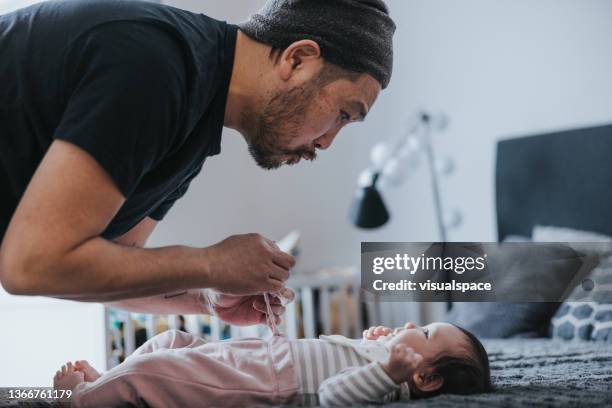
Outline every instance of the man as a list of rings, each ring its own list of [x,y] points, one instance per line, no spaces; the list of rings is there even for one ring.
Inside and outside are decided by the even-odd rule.
[[[294,258],[280,251],[273,242],[257,234],[232,236],[208,248],[177,246],[144,249],[146,240],[176,200],[183,196],[207,157],[219,154],[222,126],[238,130],[244,136],[254,160],[266,170],[316,157],[316,150],[328,148],[341,128],[350,122],[362,120],[391,77],[393,23],[382,0],[270,0],[260,12],[238,27],[200,15],[153,3],[115,0],[47,1],[0,18],[0,236],[0,279],[7,292],[22,295],[42,295],[75,300],[109,302],[128,309],[157,313],[195,313],[215,311],[233,323],[248,324],[264,320],[261,292],[280,292],[290,298],[293,292],[283,288]],[[276,302],[274,313],[282,313],[282,306]]]

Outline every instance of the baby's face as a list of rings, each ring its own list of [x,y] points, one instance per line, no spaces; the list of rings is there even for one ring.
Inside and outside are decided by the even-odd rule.
[[[468,340],[464,333],[460,331],[457,327],[447,323],[432,323],[425,326],[418,326],[413,323],[406,323],[404,327],[395,329],[386,343],[389,347],[395,344],[402,343],[412,348],[414,352],[422,355],[424,361],[431,361],[441,355],[457,355],[463,350],[467,350],[469,346]]]

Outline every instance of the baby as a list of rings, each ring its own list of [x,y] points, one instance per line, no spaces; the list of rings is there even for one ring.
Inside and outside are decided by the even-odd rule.
[[[250,338],[217,342],[207,342],[188,333],[171,330],[158,335],[147,341],[122,363],[101,375],[85,361],[69,362],[55,374],[54,389],[72,391],[69,403],[76,407],[122,406],[127,405],[158,407],[296,405],[348,406],[356,404],[381,403],[434,396],[443,393],[467,394],[491,391],[488,356],[480,341],[466,330],[447,323],[434,323],[421,327],[408,322],[402,328],[372,327],[363,332],[363,339],[351,339],[336,335],[310,339],[290,340],[283,336],[274,336],[268,340]]]

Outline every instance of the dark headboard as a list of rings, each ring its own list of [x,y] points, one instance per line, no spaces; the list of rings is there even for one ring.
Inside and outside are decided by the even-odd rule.
[[[612,236],[612,125],[608,125],[505,140],[498,143],[497,150],[496,183],[496,195],[498,230],[498,239],[502,240],[509,235],[531,236],[532,227],[537,224],[559,226],[597,232]]]

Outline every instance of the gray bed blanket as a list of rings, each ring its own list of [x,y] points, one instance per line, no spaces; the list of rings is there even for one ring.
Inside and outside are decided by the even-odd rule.
[[[486,407],[496,406],[503,407],[564,407],[568,406],[583,407],[601,407],[612,406],[612,344],[594,343],[595,342],[571,343],[546,339],[514,339],[512,340],[497,340],[485,342],[485,346],[489,352],[493,378],[496,389],[494,393],[468,396],[444,395],[425,400],[391,404],[393,407],[408,406],[454,407],[461,406]],[[50,406],[49,404],[25,403],[18,405],[16,401],[9,401],[5,391],[0,396],[0,406],[23,406],[30,407]]]
[[[491,340],[483,343],[489,354],[493,380],[496,389],[493,393],[467,396],[451,395],[443,395],[429,399],[400,404],[396,403],[390,406],[409,406],[454,407],[460,406],[481,407],[597,407],[612,406],[612,344],[588,342],[566,342],[547,339],[513,339],[509,340]]]

